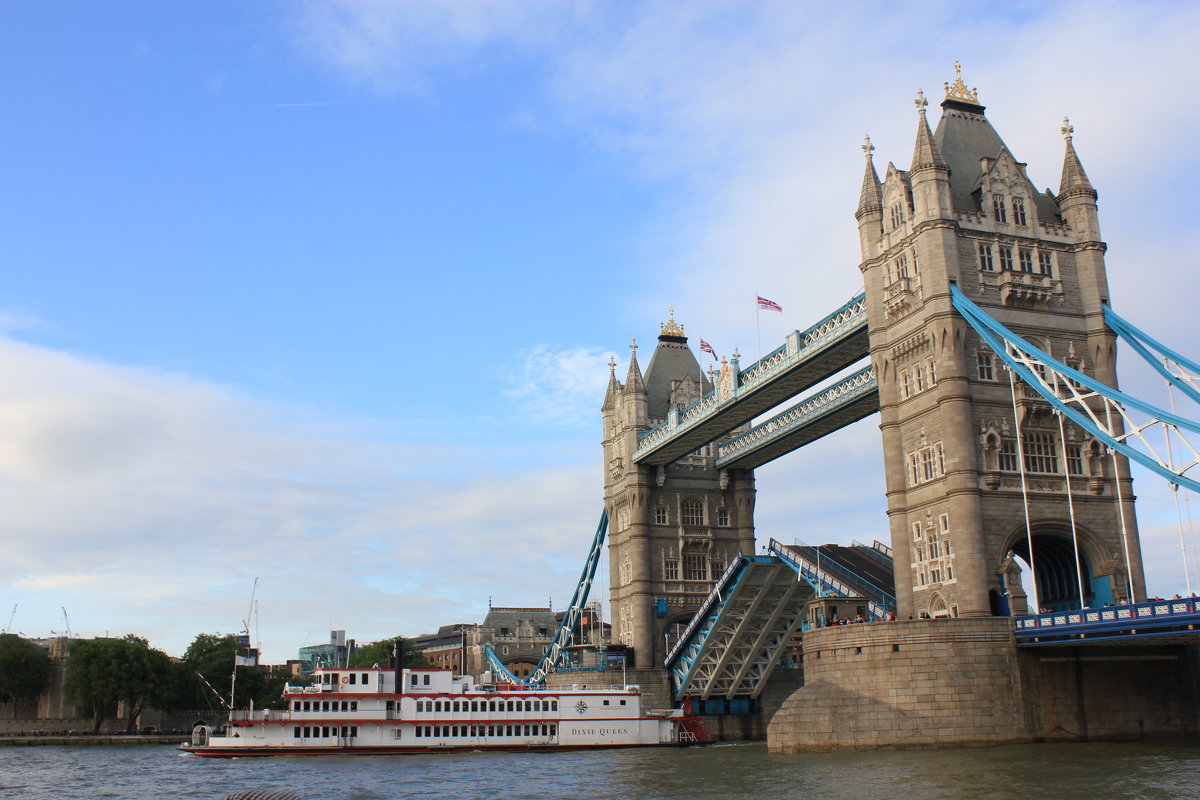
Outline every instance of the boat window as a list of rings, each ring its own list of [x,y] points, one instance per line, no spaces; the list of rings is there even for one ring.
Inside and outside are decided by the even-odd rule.
[[[329,726],[322,726],[322,734],[321,734],[323,738],[328,738],[330,734],[329,733]]]
[[[619,701],[621,706],[625,706],[626,705],[626,701],[627,700],[623,699]]]
[[[323,701],[322,706],[322,711],[329,711],[329,701]]]
[[[552,723],[549,727],[549,735],[551,736],[555,736],[556,734],[556,725]]]
[[[356,682],[356,677],[357,677],[355,673],[350,673],[349,676],[349,683],[351,684],[355,684]]]
[[[301,701],[293,701],[293,710],[296,711],[300,711],[302,707]]]
[[[418,677],[415,673],[410,676],[410,681],[412,686],[418,686]]]
[[[525,711],[532,711],[533,709],[533,705],[532,701],[526,700],[525,703]]]
[[[427,673],[424,677],[423,684],[426,686],[430,685],[430,677]]]
[[[295,738],[301,738],[301,728],[296,726],[293,730],[294,739]]]
[[[551,702],[551,710],[553,711],[557,711],[558,709],[558,704],[556,700]]]
[[[350,731],[350,735],[352,738],[356,738],[358,734],[358,726],[351,726]]]
[[[489,711],[494,712],[496,711],[496,703],[494,700],[489,702]]]
[[[358,704],[357,701],[350,701],[350,711],[357,711]]]
[[[415,736],[419,738],[423,736],[423,730],[422,726],[416,726],[415,731]],[[397,727],[397,732],[401,731]]]
[[[602,706],[608,706],[610,705],[610,701],[608,699],[604,699],[602,704],[604,705]]]
[[[456,713],[460,711],[460,705],[459,701],[454,701],[453,704],[452,710],[455,714]]]

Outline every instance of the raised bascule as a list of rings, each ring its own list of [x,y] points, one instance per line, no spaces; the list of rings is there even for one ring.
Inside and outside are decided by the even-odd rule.
[[[674,701],[757,703],[781,661],[803,651],[803,683],[770,718],[769,743],[777,752],[1200,733],[1200,616],[1194,599],[1147,602],[1129,460],[1136,461],[1180,490],[1199,492],[1196,407],[1170,412],[1119,391],[1115,365],[1118,340],[1152,363],[1183,403],[1198,403],[1200,366],[1139,330],[1112,310],[1094,190],[1073,145],[1074,128],[1064,119],[1065,153],[1058,192],[1038,191],[959,75],[947,86],[936,131],[927,122],[928,101],[918,92],[916,141],[907,171],[889,163],[880,179],[869,138],[857,218],[864,292],[810,328],[793,332],[779,348],[743,370],[736,355],[705,375],[672,313],[642,374],[634,343],[623,384],[613,363],[603,407],[605,511],[580,587],[590,586],[607,522],[613,638],[632,648],[641,668],[662,668]],[[882,438],[890,545],[859,546],[841,558],[772,540],[765,554],[755,555],[755,468],[878,411]],[[837,598],[851,599],[870,624],[821,627],[821,616]],[[894,593],[872,574],[871,561],[894,568]]]

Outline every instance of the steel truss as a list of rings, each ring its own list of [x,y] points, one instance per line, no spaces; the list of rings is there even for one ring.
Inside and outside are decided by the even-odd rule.
[[[703,701],[712,698],[757,697],[786,647],[803,622],[804,608],[817,594],[816,588],[806,579],[800,579],[791,566],[772,556],[737,556],[708,600],[699,612],[666,663],[674,679],[676,700],[690,694]]]
[[[572,643],[575,628],[586,605],[590,591],[603,549],[608,523],[606,508],[602,513],[587,560],[566,614],[551,643],[529,676],[522,678],[515,676],[502,662],[489,645],[485,647],[485,655],[490,668],[510,682],[527,686],[539,686],[544,684],[547,676],[559,662],[565,649]]]
[[[969,300],[956,285],[951,284],[953,306],[985,342],[1020,379],[1060,413],[1108,447],[1162,476],[1173,485],[1200,492],[1200,480],[1186,474],[1200,463],[1200,450],[1188,440],[1184,433],[1200,434],[1200,423],[1159,408],[1113,388],[1059,361],[1015,334]],[[1165,446],[1152,444],[1148,434],[1159,427],[1164,433],[1167,458],[1158,452]],[[1178,379],[1171,384],[1183,388],[1188,382]],[[1193,362],[1177,357],[1184,363],[1194,366]],[[1181,467],[1175,463],[1177,457],[1184,462]]]

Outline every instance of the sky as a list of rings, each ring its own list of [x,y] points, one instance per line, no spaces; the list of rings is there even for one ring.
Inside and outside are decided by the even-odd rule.
[[[602,507],[600,409],[611,355],[623,376],[633,336],[648,348],[671,309],[690,337],[749,360],[759,348],[753,297],[763,294],[784,308],[760,319],[764,352],[841,305],[861,287],[855,218],[867,133],[879,168],[908,166],[917,122],[912,103],[918,88],[937,101],[958,60],[998,131],[1039,188],[1058,189],[1064,114],[1099,200],[1114,305],[1123,316],[1196,358],[1193,311],[1200,289],[1193,236],[1200,64],[1187,58],[1200,31],[1200,5],[1150,2],[509,2],[14,0],[0,4],[0,603],[0,624],[28,636],[138,634],[175,656],[199,633],[250,630],[269,661],[280,662],[339,627],[361,642],[482,619],[489,605],[564,607],[574,588]],[[887,538],[878,422],[871,418],[758,470],[758,540],[864,543]],[[1151,593],[1187,589],[1174,500],[1161,479],[1138,474],[1136,490]],[[1125,354],[1122,386],[1161,404],[1164,390]]]

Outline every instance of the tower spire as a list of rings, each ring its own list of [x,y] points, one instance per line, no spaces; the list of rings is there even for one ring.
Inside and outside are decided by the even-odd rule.
[[[1059,192],[1059,200],[1075,195],[1083,195],[1090,196],[1093,200],[1098,196],[1096,191],[1091,184],[1081,163],[1073,145],[1073,137],[1074,129],[1068,117],[1064,117],[1061,130],[1066,143],[1066,148]]]
[[[872,212],[882,212],[882,188],[877,172],[873,163],[873,152],[875,148],[868,135],[864,137],[864,143],[861,147],[866,157],[866,165],[860,195],[860,199],[855,215],[859,220]]]
[[[934,141],[933,135],[928,123],[926,113],[928,102],[922,90],[918,90],[917,96],[914,101],[919,117],[918,129],[912,162],[910,168],[910,172],[916,172],[922,169],[931,168],[948,169],[947,165]]]

